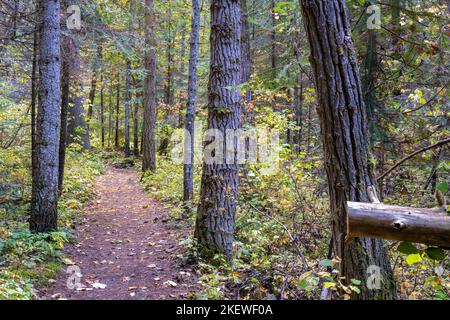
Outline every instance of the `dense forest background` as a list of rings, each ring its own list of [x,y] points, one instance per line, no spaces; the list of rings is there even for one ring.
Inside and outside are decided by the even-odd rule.
[[[42,30],[43,13],[51,11],[43,3],[52,1],[2,0],[0,4],[0,299],[28,299],[40,297],[37,288],[49,286],[67,260],[62,251],[65,243],[75,241],[75,226],[82,220],[87,204],[95,198],[94,187],[96,179],[112,166],[119,168],[135,167],[142,173],[141,183],[152,198],[164,205],[168,219],[189,229],[180,244],[182,249],[176,258],[182,263],[193,264],[201,288],[188,297],[199,299],[347,299],[365,295],[363,286],[366,279],[340,280],[339,272],[340,257],[333,248],[330,214],[330,199],[324,141],[316,78],[319,67],[310,61],[312,34],[305,26],[305,15],[312,26],[313,14],[309,15],[307,1],[249,0],[227,1],[240,19],[228,21],[231,35],[235,25],[240,31],[229,38],[239,44],[234,47],[214,32],[214,26],[221,24],[217,1],[193,0],[140,1],[136,0],[61,0],[60,19]],[[355,147],[369,150],[367,162],[373,170],[378,186],[378,196],[383,203],[410,207],[431,208],[443,204],[435,199],[448,196],[450,165],[450,110],[448,102],[448,45],[450,33],[448,2],[440,0],[338,0],[348,7],[348,20],[361,81],[368,135],[367,144]],[[239,191],[235,204],[221,198],[226,209],[237,213],[233,222],[234,243],[225,239],[222,248],[201,225],[209,212],[208,189],[213,193],[217,184],[205,177],[211,168],[199,161],[188,167],[173,160],[172,151],[180,142],[180,129],[194,130],[193,123],[218,121],[230,96],[217,103],[211,96],[221,80],[214,73],[232,60],[240,60],[238,71],[223,77],[236,77],[241,99],[240,120],[244,128],[263,127],[279,135],[279,144],[272,146],[280,156],[278,170],[267,174],[267,164],[249,164],[239,169]],[[450,290],[448,251],[422,244],[388,241],[386,246],[395,281],[394,296],[380,296],[403,299],[448,299]],[[41,58],[51,51],[41,51],[47,38],[60,37],[60,67],[45,81],[43,74],[51,75],[51,68],[45,68]],[[59,196],[58,207],[52,211],[52,194],[38,195],[39,177],[31,173],[39,172],[45,184],[50,184],[49,175],[55,179]],[[53,132],[55,120],[58,124],[57,140],[50,138],[44,145],[57,144],[57,153],[45,156],[41,132]],[[39,213],[47,204],[55,224],[58,211],[58,230],[44,228],[53,222],[39,220]],[[59,99],[58,109],[42,111],[42,99]],[[374,19],[370,6],[380,9],[380,22],[373,28],[368,28],[368,19]],[[57,176],[45,173],[45,162],[50,166],[59,161]],[[224,49],[225,63],[213,50]],[[39,124],[45,116],[52,119],[47,126]],[[60,34],[53,34],[55,24],[59,24]],[[234,193],[233,176],[224,176],[230,179]]]

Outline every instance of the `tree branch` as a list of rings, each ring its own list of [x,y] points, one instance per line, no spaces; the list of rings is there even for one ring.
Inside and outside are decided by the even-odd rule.
[[[434,148],[450,143],[450,137],[446,139],[442,140],[434,144],[421,149],[416,151],[409,155],[403,158],[396,163],[388,170],[380,176],[377,179],[378,183],[380,181],[388,175],[403,163],[408,160],[419,154]]]

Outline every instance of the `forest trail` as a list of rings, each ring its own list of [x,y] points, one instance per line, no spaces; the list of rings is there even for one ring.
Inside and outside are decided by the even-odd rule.
[[[53,285],[39,294],[46,299],[104,300],[109,299],[129,300],[166,299],[183,299],[198,286],[195,272],[187,266],[177,266],[176,255],[180,252],[179,241],[187,236],[188,230],[174,224],[169,221],[161,204],[150,199],[140,184],[138,175],[134,170],[118,169],[109,167],[105,175],[99,177],[96,184],[96,197],[87,208],[82,222],[77,227],[77,243],[68,246],[65,250],[69,265],[65,266]],[[67,283],[74,284],[75,272],[69,273],[68,268],[72,264],[80,268],[82,288],[69,290]]]

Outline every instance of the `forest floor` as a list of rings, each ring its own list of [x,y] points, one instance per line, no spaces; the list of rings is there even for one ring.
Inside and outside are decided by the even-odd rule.
[[[96,184],[96,195],[86,209],[86,213],[77,228],[77,238],[75,243],[67,246],[64,250],[66,265],[52,285],[39,293],[43,299],[103,300],[108,299],[130,300],[157,299],[185,299],[198,288],[196,275],[190,266],[182,263],[178,256],[182,250],[179,242],[187,237],[189,230],[170,221],[161,203],[152,200],[146,193],[140,184],[137,172],[131,169],[117,169],[110,166],[105,175],[99,177]],[[81,276],[78,288],[70,289],[67,284],[76,284],[74,276],[78,266]]]

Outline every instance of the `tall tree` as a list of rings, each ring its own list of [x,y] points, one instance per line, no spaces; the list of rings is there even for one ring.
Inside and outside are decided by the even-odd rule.
[[[173,86],[174,78],[174,53],[173,55],[175,33],[173,30],[172,0],[166,0],[167,10],[167,23],[166,48],[167,66],[166,64],[167,69],[166,80],[164,92],[164,103],[169,106],[173,104],[174,100],[174,90]],[[169,111],[165,114],[170,117]]]
[[[376,124],[375,111],[379,106],[376,96],[375,87],[376,87],[375,78],[376,73],[378,66],[377,41],[377,37],[376,30],[372,29],[367,29],[367,42],[366,46],[367,50],[364,59],[364,64],[362,82],[362,87],[364,100],[367,112],[369,128],[369,133],[371,138],[373,138],[377,127]],[[369,0],[365,2],[367,6],[375,4],[375,0]]]
[[[271,26],[272,30],[270,31],[271,51],[271,67],[274,71],[274,73],[277,66],[277,58],[276,31],[276,14],[275,10],[276,6],[276,0],[271,0],[270,4],[271,8]]]
[[[57,230],[58,175],[58,159],[60,115],[61,98],[60,93],[60,73],[61,69],[60,50],[60,0],[42,0],[40,4],[42,18],[39,65],[39,76],[40,80],[39,93],[39,101],[36,132],[36,155],[37,163],[33,174],[30,230],[34,232],[45,232]]]
[[[131,155],[130,146],[130,118],[131,94],[131,82],[132,72],[131,54],[127,54],[126,70],[126,74],[125,97],[125,146],[124,150],[125,154],[125,157],[129,157]],[[129,27],[129,32],[130,42],[133,43],[134,31],[135,7],[135,0],[130,0],[130,11],[131,13]],[[135,46],[131,45],[131,49]]]
[[[194,153],[195,118],[195,114],[197,94],[198,71],[199,51],[200,9],[201,11],[199,0],[192,0],[192,13],[191,24],[190,47],[189,68],[188,91],[188,97],[186,109],[186,125],[185,123],[186,134],[184,148],[185,155],[184,158],[184,192],[183,199],[185,203],[191,201],[193,197],[193,175]]]
[[[40,27],[36,26],[35,25],[35,29],[33,41],[33,58],[32,65],[31,88],[31,149],[32,173],[34,174],[37,172],[36,167],[37,162],[36,155],[36,149],[37,151],[36,142],[36,129],[37,107],[38,85],[38,59],[39,41],[39,37]]]
[[[248,15],[247,0],[240,0],[241,10],[241,49],[242,61],[241,72],[242,70],[241,81],[243,83],[247,83],[250,81],[252,65],[251,55],[250,36],[249,28]],[[245,95],[245,100],[250,102],[251,98],[251,90],[247,88]]]
[[[102,38],[97,45],[97,51],[95,59],[92,70],[91,85],[89,93],[88,108],[86,118],[87,118],[86,125],[87,134],[87,138],[90,139],[90,128],[93,114],[94,110],[95,99],[97,91],[98,75],[99,71],[101,67],[101,63],[103,54]],[[93,33],[94,39],[96,34],[95,32]],[[95,24],[93,29],[95,30]]]
[[[103,69],[101,75],[100,80],[101,84],[100,95],[100,130],[101,140],[101,144],[104,149],[105,146],[105,108],[104,93],[104,89],[105,85],[104,84]]]
[[[110,80],[109,99],[109,105],[108,124],[108,148],[112,147],[111,146],[112,137],[113,123],[113,112],[114,108],[113,101],[114,90],[113,79],[112,74],[110,74]]]
[[[154,30],[155,26],[155,21],[154,0],[146,0],[146,14],[145,35],[147,50],[145,58],[145,62],[146,76],[144,84],[144,90],[145,94],[144,99],[144,113],[143,136],[143,163],[142,168],[143,172],[156,170],[156,143],[155,139],[156,121],[156,65],[155,34]]]
[[[116,96],[116,107],[115,114],[116,112],[115,123],[115,148],[118,148],[119,146],[119,130],[120,106],[120,74],[118,71],[117,76]]]
[[[328,180],[332,221],[332,230],[335,254],[341,258],[341,273],[347,283],[352,279],[362,280],[363,286],[359,297],[363,299],[395,299],[395,286],[387,250],[382,240],[366,239],[346,239],[347,225],[347,201],[369,202],[368,189],[377,185],[370,164],[369,143],[366,114],[362,93],[360,78],[352,40],[348,12],[344,0],[301,0],[303,18],[311,50],[310,60],[314,72],[319,103],[318,111],[321,124],[321,133],[324,147],[326,172]],[[366,286],[371,265],[379,268],[383,287],[379,290],[372,290]]]
[[[60,132],[59,157],[59,179],[58,177],[59,192],[61,193],[63,189],[64,176],[65,170],[65,164],[67,141],[68,114],[69,108],[70,91],[72,60],[74,48],[74,44],[72,39],[68,33],[70,31],[65,27],[64,18],[61,22],[61,27],[64,32],[61,39],[62,66],[61,69],[61,109]],[[61,3],[65,5],[65,0]]]
[[[138,86],[139,81],[134,81],[135,95],[134,105],[133,116],[133,150],[134,156],[138,157],[140,153],[139,146],[139,111],[140,103],[142,96],[142,92],[138,89],[142,87],[143,86],[139,85]]]
[[[208,129],[216,129],[223,137],[215,137],[214,161],[204,159],[200,199],[197,215],[195,234],[200,246],[200,253],[207,257],[215,253],[222,253],[231,258],[234,235],[234,230],[236,206],[238,195],[238,175],[239,165],[237,159],[237,138],[225,139],[227,133],[241,128],[240,117],[240,92],[238,87],[241,82],[241,11],[239,2],[234,0],[213,0],[211,4],[211,53],[209,83]]]
[[[292,139],[294,151],[298,153],[301,151],[302,136],[303,130],[303,71],[301,65],[301,54],[302,56],[301,47],[300,23],[298,15],[294,13],[293,24],[294,33],[293,31],[294,39],[293,38],[294,47],[294,56],[296,61],[298,65],[298,71],[295,78],[296,81],[294,89],[294,99],[293,108],[294,122],[296,127],[293,133]]]
[[[85,149],[90,149],[90,141],[87,122],[86,121],[86,114],[83,102],[83,87],[81,63],[81,57],[80,50],[81,48],[80,33],[72,29],[71,35],[74,47],[72,56],[71,77],[71,93],[73,104],[69,109],[68,129],[67,143],[69,144],[76,143],[80,145]]]

